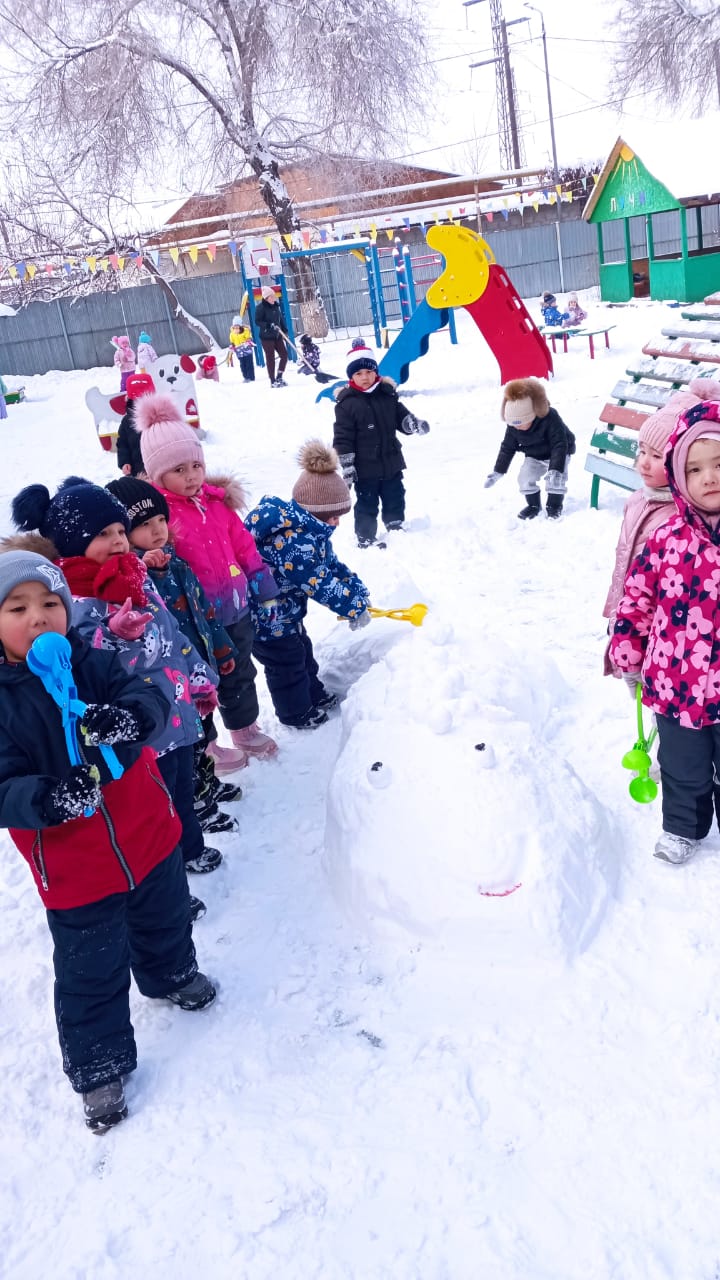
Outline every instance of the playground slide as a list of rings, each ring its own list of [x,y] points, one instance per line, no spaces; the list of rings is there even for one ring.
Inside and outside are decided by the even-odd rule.
[[[405,383],[409,375],[409,366],[411,362],[428,353],[430,335],[448,325],[448,309],[433,310],[424,299],[419,304],[407,323],[396,337],[378,365],[380,375],[390,377],[398,385]]]
[[[480,296],[464,305],[488,344],[499,365],[502,383],[521,377],[535,376],[545,379],[553,373],[552,359],[545,340],[535,325],[503,268],[493,262],[490,266],[487,286]]]

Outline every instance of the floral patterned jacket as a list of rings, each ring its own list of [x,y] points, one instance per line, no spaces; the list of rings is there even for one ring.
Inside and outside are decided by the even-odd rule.
[[[672,451],[688,427],[681,418],[670,442],[666,465],[678,513],[652,534],[628,571],[623,595],[618,604],[614,630],[610,645],[610,660],[620,672],[642,672],[644,704],[656,712],[677,720],[685,728],[702,728],[720,721],[720,527],[713,529],[680,494],[671,468]]]

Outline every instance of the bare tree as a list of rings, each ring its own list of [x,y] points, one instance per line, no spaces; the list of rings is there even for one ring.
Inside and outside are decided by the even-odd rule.
[[[675,106],[686,106],[699,114],[708,107],[708,73],[720,101],[720,6],[716,0],[622,0],[615,29],[621,43],[616,69],[620,89],[624,97],[639,90],[656,96]]]
[[[81,177],[85,190],[108,189],[131,191],[163,171],[208,181],[231,180],[246,168],[256,175],[260,194],[281,236],[300,228],[291,193],[282,178],[282,164],[304,157],[343,152],[368,155],[386,148],[430,96],[429,73],[423,42],[422,0],[411,0],[92,0],[0,0],[0,36],[12,48],[15,71],[5,86],[12,109],[11,127],[37,139],[50,139],[66,161],[66,172]],[[325,320],[305,261],[297,283],[305,327],[313,332]]]

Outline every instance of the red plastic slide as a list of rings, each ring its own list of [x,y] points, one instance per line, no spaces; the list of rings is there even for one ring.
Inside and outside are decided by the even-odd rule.
[[[545,379],[553,373],[553,362],[548,346],[526,309],[509,278],[501,266],[493,262],[489,267],[489,277],[487,286],[481,296],[465,306],[498,361],[502,383],[518,378],[536,376]]]

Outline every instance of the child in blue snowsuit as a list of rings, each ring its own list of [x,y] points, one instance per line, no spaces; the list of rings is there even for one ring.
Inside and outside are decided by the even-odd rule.
[[[252,654],[264,668],[275,711],[283,724],[299,729],[313,729],[327,721],[327,711],[337,704],[337,698],[319,680],[318,667],[304,623],[309,599],[314,599],[348,621],[352,630],[365,626],[370,620],[368,590],[359,578],[337,558],[331,544],[332,533],[351,506],[349,489],[337,471],[337,453],[316,439],[305,444],[298,457],[303,470],[293,489],[291,501],[265,496],[244,522],[281,589],[274,600],[250,602],[256,633]]]
[[[549,292],[545,292],[542,297],[541,310],[543,317],[543,322],[546,327],[559,327],[570,318],[568,312],[560,312],[555,295]]]

